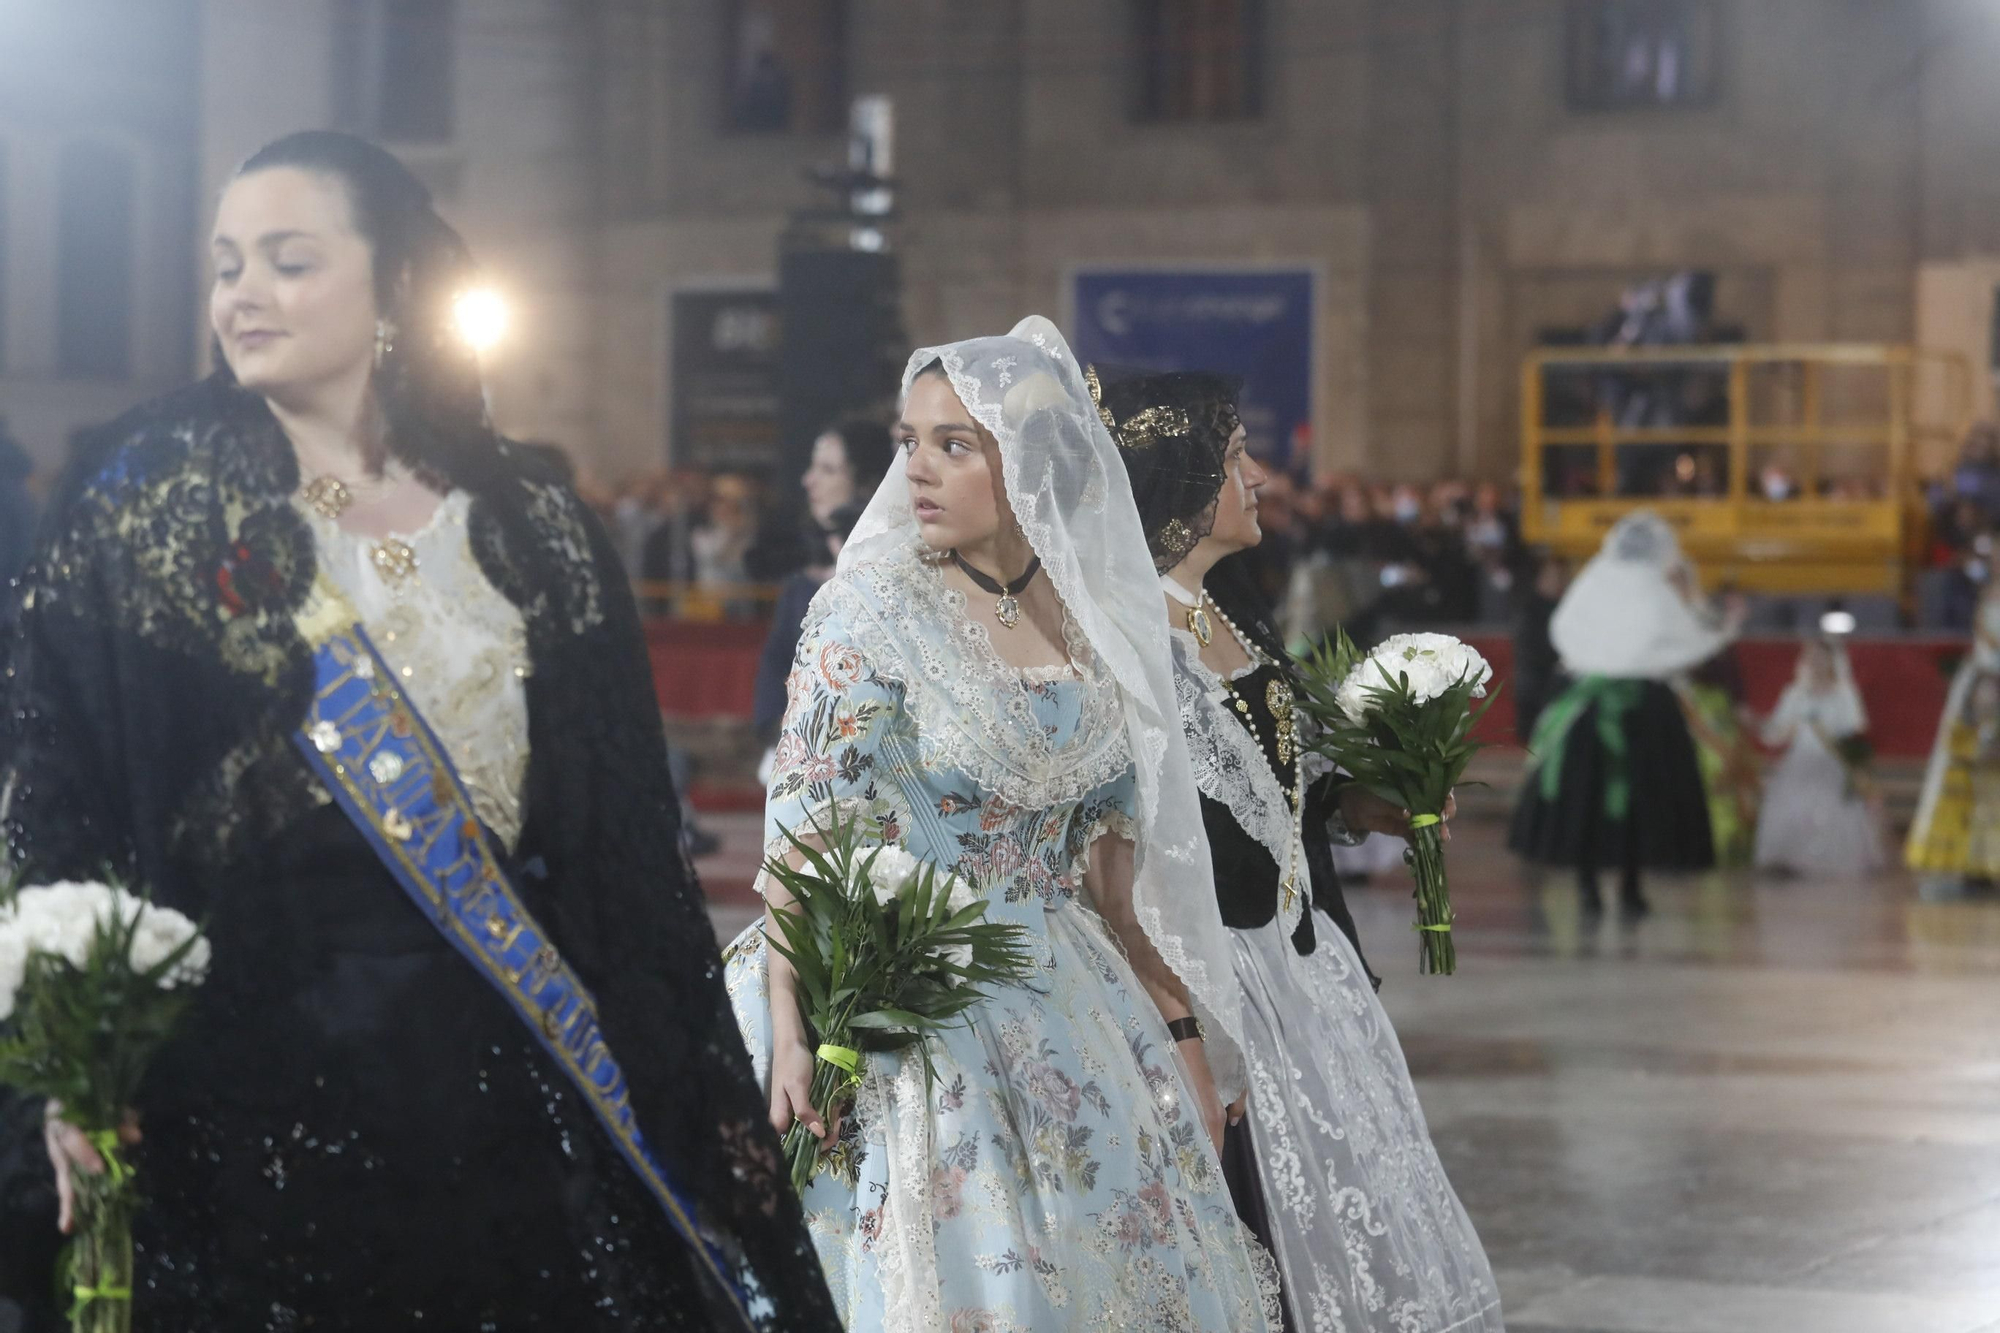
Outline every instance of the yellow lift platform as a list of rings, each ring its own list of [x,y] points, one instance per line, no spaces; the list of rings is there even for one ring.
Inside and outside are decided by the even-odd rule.
[[[1779,594],[1901,594],[1924,531],[1920,469],[1947,466],[1971,422],[1971,367],[1963,355],[1895,345],[1776,345],[1537,349],[1524,360],[1521,385],[1523,536],[1575,561],[1594,554],[1609,526],[1634,509],[1650,508],[1672,523],[1707,585]],[[1607,384],[1702,402],[1704,425],[1617,426],[1610,412],[1592,406]],[[1759,479],[1773,467],[1797,487],[1791,499],[1768,499]]]

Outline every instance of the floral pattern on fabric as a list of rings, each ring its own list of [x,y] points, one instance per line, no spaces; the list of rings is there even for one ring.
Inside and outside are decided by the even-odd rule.
[[[1049,808],[1027,809],[962,772],[927,764],[937,738],[917,736],[902,682],[877,674],[860,636],[836,613],[809,623],[788,687],[791,702],[777,748],[767,813],[766,845],[833,807],[920,858],[951,868],[987,898],[990,916],[1027,927],[1041,964],[1030,983],[1000,990],[932,1043],[934,1082],[914,1056],[871,1055],[845,1135],[858,1151],[858,1183],[823,1174],[805,1193],[808,1219],[844,1320],[855,1329],[967,1331],[1108,1328],[1247,1330],[1265,1328],[1270,1263],[1241,1227],[1160,1017],[1083,891],[1083,864],[1095,836],[1128,828],[1135,787],[1130,770]],[[1084,719],[1102,709],[1089,692],[1113,687],[1082,674],[1039,680],[1034,672],[1015,679],[1056,766]],[[755,924],[730,948],[726,979],[758,1071],[768,1077],[770,1034],[763,936]]]

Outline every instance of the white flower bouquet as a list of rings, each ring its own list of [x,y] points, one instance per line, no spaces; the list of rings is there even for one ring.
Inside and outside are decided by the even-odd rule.
[[[934,1077],[925,1038],[955,1021],[991,987],[1023,980],[1032,968],[1023,926],[983,920],[988,905],[971,887],[895,845],[863,845],[855,822],[843,822],[836,808],[825,825],[812,821],[810,843],[787,831],[786,838],[805,858],[797,869],[774,856],[764,870],[790,893],[794,907],[771,913],[779,931],[767,943],[790,961],[796,973],[798,1006],[816,1055],[810,1093],[811,1104],[830,1124],[853,1102],[863,1052],[916,1050]],[[783,1145],[795,1188],[802,1192],[822,1166],[852,1178],[857,1165],[845,1140],[826,1151],[801,1122],[788,1129]]]
[[[0,1082],[60,1104],[60,1117],[81,1132],[104,1160],[103,1173],[73,1175],[78,1222],[66,1259],[65,1284],[72,1294],[71,1327],[79,1333],[110,1333],[131,1328],[132,1220],[139,1204],[133,1169],[124,1157],[119,1134],[152,1056],[172,1032],[209,965],[210,946],[189,918],[106,884],[63,882],[0,895]]]
[[[1421,970],[1438,975],[1455,972],[1452,914],[1444,860],[1441,824],[1445,806],[1479,744],[1469,737],[1493,698],[1486,697],[1493,670],[1480,653],[1451,636],[1427,633],[1395,635],[1364,655],[1341,630],[1334,642],[1299,661],[1304,693],[1299,705],[1318,728],[1313,750],[1348,772],[1369,791],[1412,813],[1410,846],[1405,855],[1415,874]]]

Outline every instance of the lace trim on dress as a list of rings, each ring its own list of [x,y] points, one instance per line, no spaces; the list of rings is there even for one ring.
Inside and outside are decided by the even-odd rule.
[[[1181,717],[1196,781],[1202,793],[1227,808],[1243,830],[1268,851],[1283,877],[1289,866],[1297,874],[1307,863],[1298,831],[1298,821],[1259,741],[1228,712],[1222,678],[1200,660],[1198,644],[1185,630],[1171,630]],[[1296,927],[1304,909],[1305,893],[1280,894],[1280,915],[1287,933]],[[1259,655],[1252,649],[1250,672],[1264,665]]]
[[[1081,685],[1081,714],[1074,735],[1065,743],[1054,742],[1036,715],[1029,691],[1044,670],[1015,668],[1000,656],[984,626],[966,616],[964,595],[946,586],[935,566],[922,558],[914,542],[896,552],[841,573],[824,588],[808,616],[805,634],[837,610],[850,625],[879,627],[881,634],[865,636],[870,665],[878,675],[901,683],[925,766],[960,772],[1013,804],[1036,809],[1076,801],[1118,776],[1131,763],[1118,688],[1100,670],[1083,631],[1066,614],[1064,630],[1070,664],[1053,668],[1057,679],[1075,678]]]

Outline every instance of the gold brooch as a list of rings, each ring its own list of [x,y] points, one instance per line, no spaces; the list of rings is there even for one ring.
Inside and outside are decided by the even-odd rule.
[[[321,476],[308,483],[303,490],[303,498],[314,511],[329,521],[337,520],[352,504],[352,493],[344,483],[332,476]]]
[[[1188,526],[1181,519],[1171,519],[1161,530],[1158,539],[1163,549],[1173,555],[1183,555],[1192,550],[1199,540]]]
[[[418,572],[418,554],[406,543],[394,538],[389,538],[377,544],[371,551],[371,561],[379,575],[392,586],[400,585]]]

